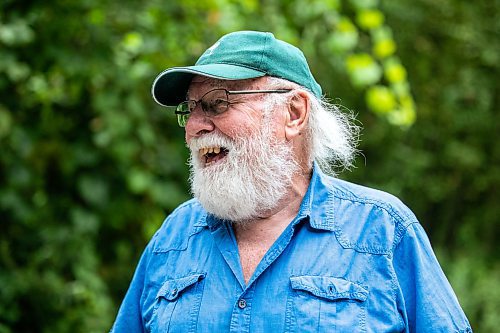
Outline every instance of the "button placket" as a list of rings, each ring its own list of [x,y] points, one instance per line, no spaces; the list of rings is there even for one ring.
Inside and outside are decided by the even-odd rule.
[[[235,300],[232,313],[230,327],[230,332],[246,333],[250,333],[250,322],[252,307],[252,303],[254,295],[254,290],[255,286],[252,285],[237,297]]]

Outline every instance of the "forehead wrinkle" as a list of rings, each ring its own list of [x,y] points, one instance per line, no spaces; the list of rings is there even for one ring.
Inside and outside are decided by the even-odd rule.
[[[206,77],[196,76],[191,82],[188,89],[186,93],[186,99],[189,99],[193,86],[193,85],[198,86],[205,86],[209,87],[203,94],[215,88],[220,88],[221,83],[217,83],[213,78]],[[201,80],[197,79],[200,78],[205,78]],[[216,80],[219,81],[221,80]]]

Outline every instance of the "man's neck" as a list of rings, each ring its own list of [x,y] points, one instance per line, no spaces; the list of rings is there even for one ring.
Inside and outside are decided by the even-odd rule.
[[[233,224],[233,228],[238,245],[243,273],[246,282],[248,282],[255,269],[265,254],[294,218],[297,214],[310,182],[310,172],[306,175],[299,175],[294,178],[293,184],[282,202],[277,208],[263,217],[242,223],[237,223]]]

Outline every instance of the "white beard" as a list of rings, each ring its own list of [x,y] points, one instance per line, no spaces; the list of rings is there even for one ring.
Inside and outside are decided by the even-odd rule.
[[[190,166],[190,181],[193,194],[207,211],[221,219],[241,223],[261,217],[266,213],[275,209],[292,185],[292,178],[301,169],[294,160],[291,147],[285,142],[281,143],[277,142],[272,133],[268,118],[263,125],[256,134],[249,137],[232,139],[217,133],[210,133],[191,140],[189,147],[191,151]],[[199,149],[203,147],[212,147],[219,146],[227,148],[229,152],[223,160],[205,168],[204,163],[200,160]]]

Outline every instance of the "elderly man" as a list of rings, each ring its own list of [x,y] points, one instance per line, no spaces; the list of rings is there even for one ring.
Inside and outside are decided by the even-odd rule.
[[[163,106],[175,106],[179,125],[185,128],[186,142],[191,152],[191,187],[195,198],[179,206],[165,221],[143,253],[112,330],[116,332],[454,332],[471,332],[468,321],[436,259],[423,229],[411,211],[391,195],[349,183],[326,175],[332,165],[348,167],[355,152],[357,128],[351,124],[350,118],[322,99],[322,90],[312,75],[302,51],[277,39],[270,33],[243,31],[225,35],[205,52],[194,66],[170,68],[161,73],[154,82],[152,92],[154,99]]]

